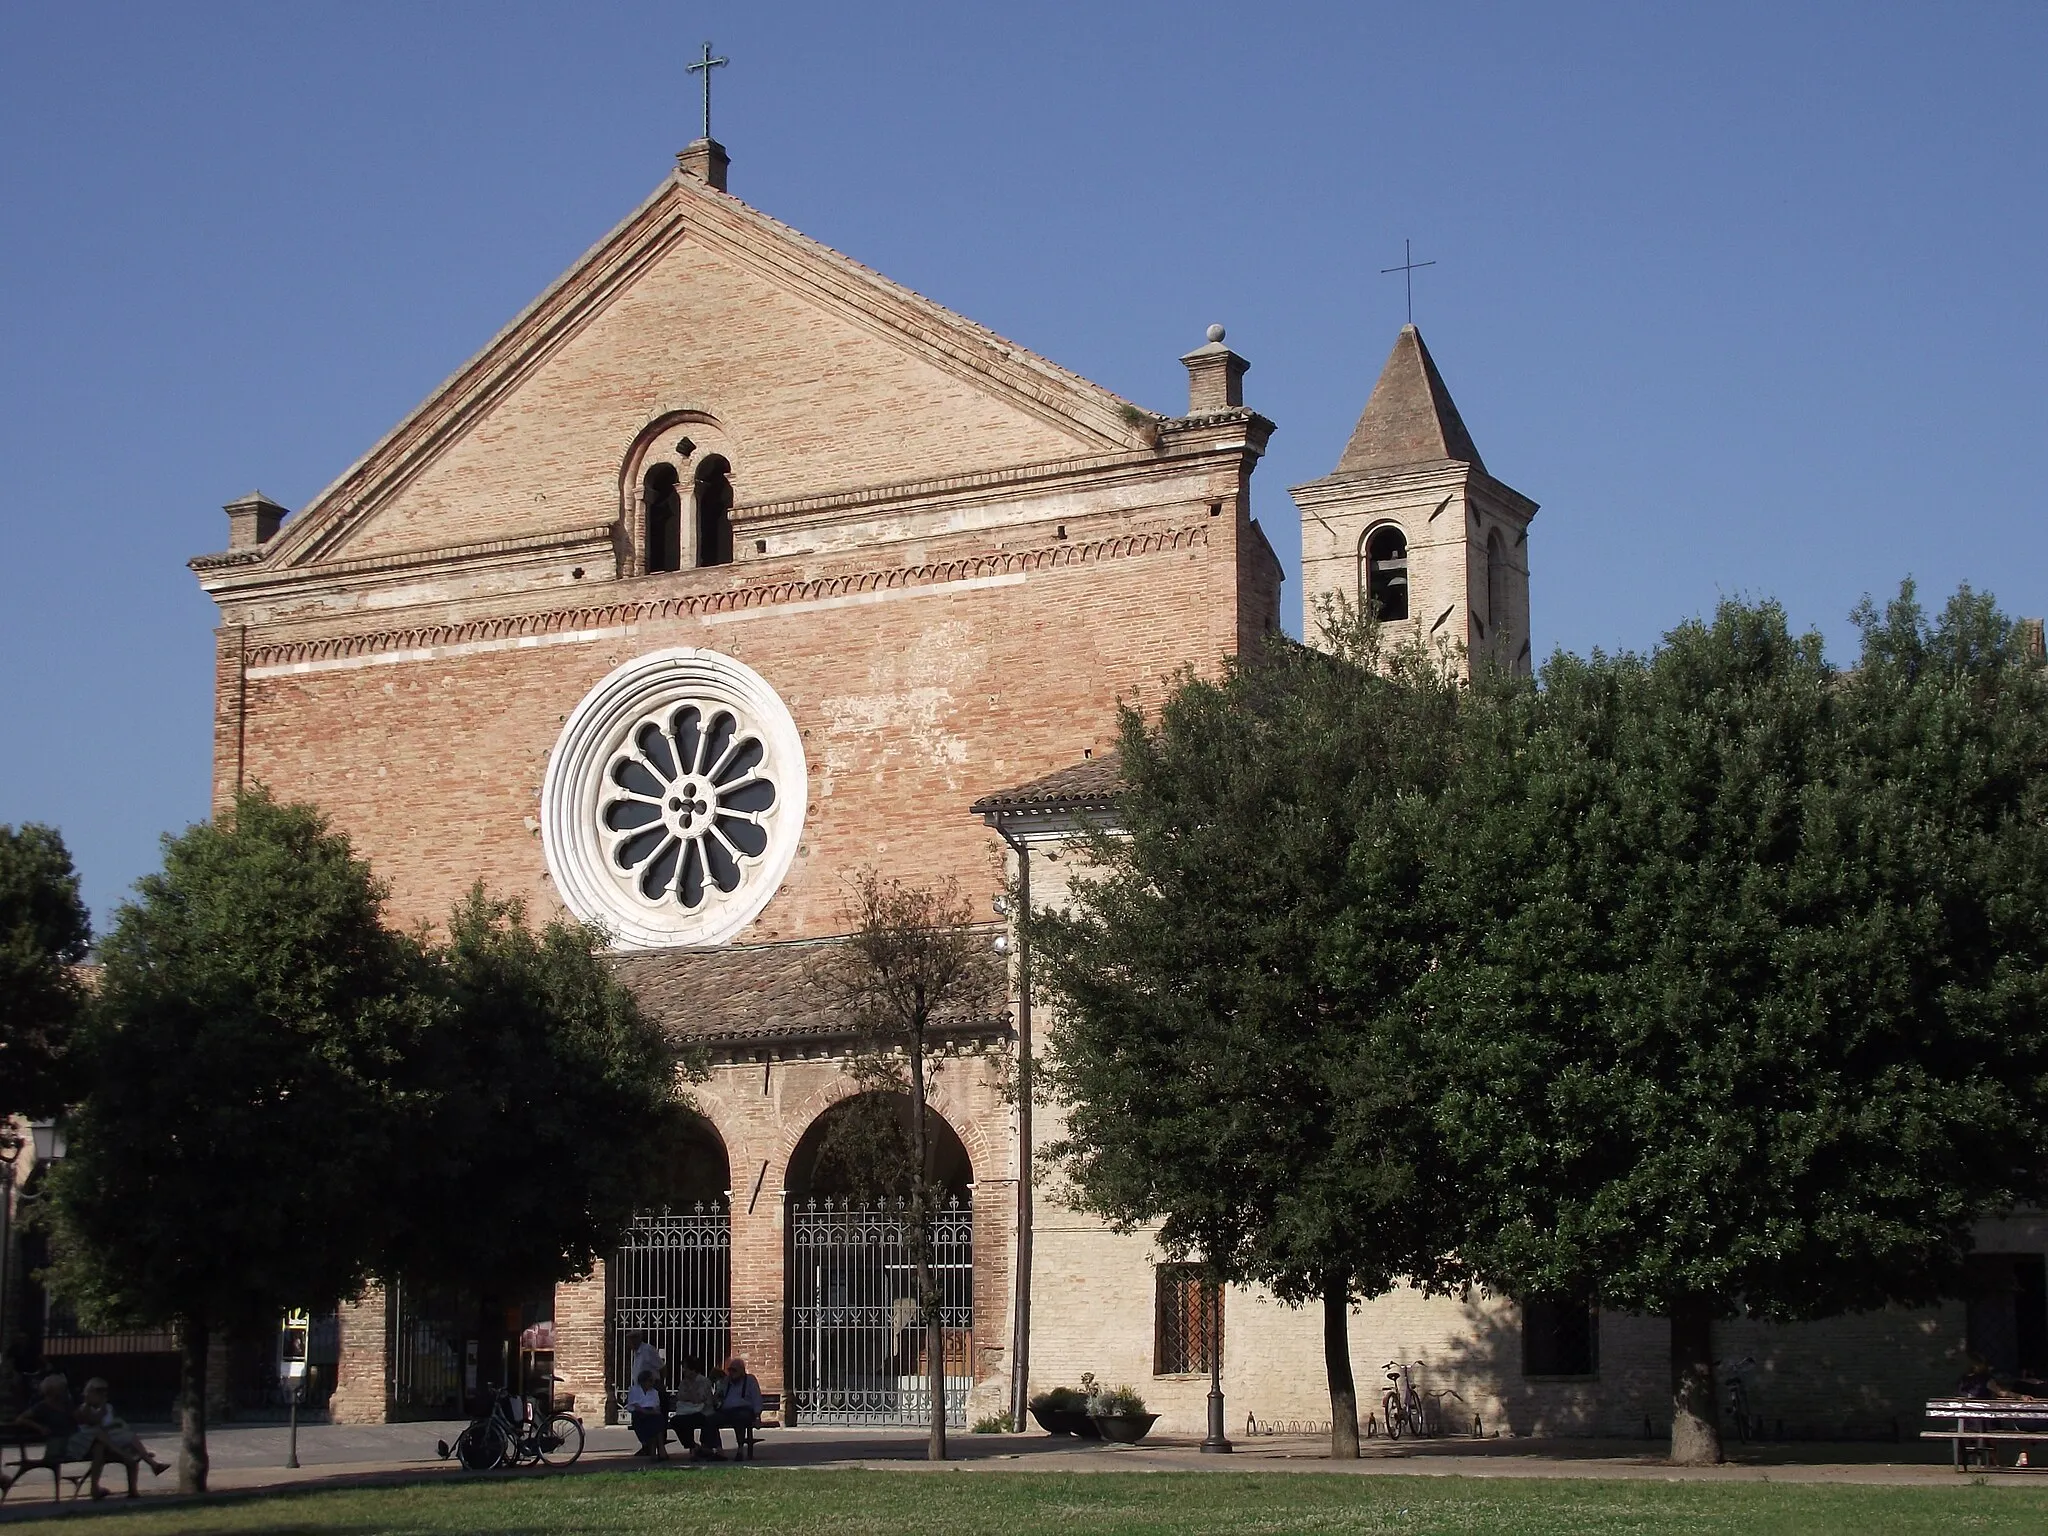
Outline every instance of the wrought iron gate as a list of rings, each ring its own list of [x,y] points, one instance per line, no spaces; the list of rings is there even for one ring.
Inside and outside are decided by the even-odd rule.
[[[827,1199],[792,1206],[789,1279],[790,1327],[786,1374],[797,1423],[924,1425],[930,1417],[925,1328],[918,1312],[907,1203],[901,1200],[856,1205]],[[940,1288],[947,1421],[962,1426],[973,1377],[972,1204],[952,1196],[933,1222],[932,1264]]]
[[[722,1199],[682,1212],[667,1211],[635,1218],[608,1271],[612,1318],[610,1386],[614,1404],[624,1404],[632,1349],[627,1340],[639,1332],[660,1350],[670,1371],[685,1357],[695,1357],[707,1371],[715,1371],[728,1355],[730,1332],[730,1206]]]
[[[475,1379],[474,1343],[464,1335],[474,1331],[474,1307],[465,1308],[448,1295],[420,1291],[394,1279],[387,1290],[388,1397],[394,1410],[401,1414],[459,1416]]]

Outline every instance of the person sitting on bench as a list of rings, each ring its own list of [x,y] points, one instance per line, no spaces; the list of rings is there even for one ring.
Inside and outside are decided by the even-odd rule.
[[[719,1390],[718,1405],[705,1432],[709,1457],[724,1460],[719,1431],[724,1427],[736,1429],[736,1442],[742,1438],[738,1432],[751,1429],[759,1423],[763,1405],[760,1384],[746,1369],[746,1361],[736,1356],[728,1360]]]
[[[108,1496],[99,1481],[101,1470],[112,1451],[100,1427],[83,1425],[71,1402],[66,1377],[54,1373],[42,1379],[39,1397],[14,1422],[14,1426],[41,1436],[47,1444],[42,1462],[29,1462],[11,1475],[0,1475],[0,1490],[11,1487],[26,1471],[46,1467],[59,1472],[65,1462],[90,1461],[90,1495],[96,1499]]]
[[[641,1444],[633,1455],[665,1460],[668,1423],[663,1411],[662,1394],[658,1379],[653,1371],[643,1370],[627,1393],[626,1404],[632,1429]]]
[[[683,1446],[699,1459],[707,1458],[714,1448],[712,1418],[715,1407],[716,1384],[703,1373],[700,1360],[687,1355],[680,1361],[673,1397],[673,1414],[669,1423]]]

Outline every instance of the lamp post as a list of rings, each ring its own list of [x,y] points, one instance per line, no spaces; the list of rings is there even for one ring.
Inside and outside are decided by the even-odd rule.
[[[1220,1282],[1211,1282],[1205,1289],[1205,1320],[1208,1324],[1210,1364],[1210,1388],[1207,1401],[1207,1434],[1200,1447],[1203,1453],[1229,1454],[1235,1450],[1225,1431],[1225,1405],[1220,1383],[1220,1368],[1223,1349],[1222,1310],[1222,1291]]]
[[[4,1199],[0,1199],[0,1352],[4,1352],[12,1340],[11,1283],[13,1264],[13,1218],[16,1196],[15,1167],[26,1142],[12,1120],[0,1126],[0,1166],[4,1166],[6,1189]]]

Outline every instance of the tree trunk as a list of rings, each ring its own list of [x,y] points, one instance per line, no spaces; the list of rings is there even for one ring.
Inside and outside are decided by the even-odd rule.
[[[1671,1366],[1673,1399],[1670,1462],[1682,1466],[1717,1465],[1723,1461],[1713,1355],[1713,1311],[1707,1297],[1690,1296],[1679,1299],[1671,1308]]]
[[[180,1373],[178,1487],[180,1494],[203,1494],[207,1488],[209,1461],[206,1440],[206,1395],[209,1334],[206,1324],[187,1319],[180,1326]]]
[[[1325,1284],[1323,1303],[1323,1336],[1325,1363],[1332,1411],[1331,1454],[1333,1459],[1357,1459],[1360,1453],[1357,1395],[1351,1360],[1348,1333],[1349,1289],[1343,1278],[1330,1278]]]
[[[927,1458],[934,1462],[947,1460],[944,1341],[941,1299],[937,1294],[931,1262],[931,1240],[936,1204],[931,1182],[926,1121],[926,1086],[922,1019],[911,1037],[910,1072],[913,1121],[912,1143],[916,1174],[913,1190],[914,1281],[926,1326],[927,1383],[931,1413]]]

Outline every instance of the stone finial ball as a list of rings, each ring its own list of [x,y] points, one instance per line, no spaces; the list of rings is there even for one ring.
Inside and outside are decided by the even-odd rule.
[[[1211,324],[1207,329],[1207,340],[1211,343],[1221,343],[1225,337],[1225,327],[1220,324]]]

